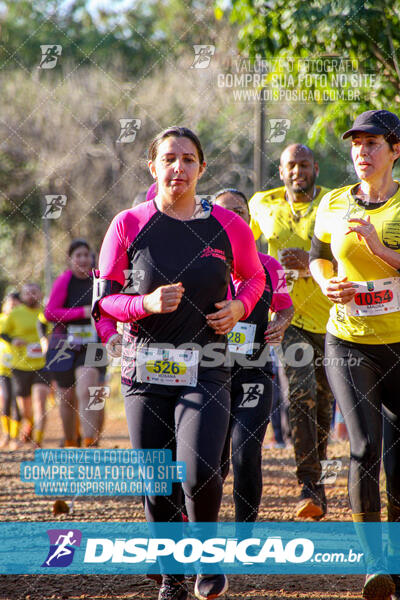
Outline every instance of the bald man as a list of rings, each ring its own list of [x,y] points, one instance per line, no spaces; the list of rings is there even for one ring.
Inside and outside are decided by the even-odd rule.
[[[284,186],[264,192],[258,192],[250,199],[251,227],[262,252],[268,247],[268,253],[279,260],[284,269],[295,311],[292,323],[286,331],[281,350],[283,365],[289,384],[289,418],[297,470],[297,476],[301,491],[295,513],[297,517],[319,519],[326,514],[326,499],[324,486],[321,482],[321,460],[327,459],[327,446],[332,410],[332,397],[323,367],[325,334],[331,303],[322,293],[312,278],[308,268],[309,254],[318,204],[328,189],[316,185],[319,168],[311,149],[301,144],[292,144],[285,149],[280,158],[279,174]]]

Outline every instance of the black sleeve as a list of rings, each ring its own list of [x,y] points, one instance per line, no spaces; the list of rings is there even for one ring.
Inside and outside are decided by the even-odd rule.
[[[309,263],[316,259],[324,259],[333,262],[334,258],[333,253],[332,255],[331,247],[330,243],[326,243],[321,241],[314,235],[312,239],[310,252],[309,255]]]

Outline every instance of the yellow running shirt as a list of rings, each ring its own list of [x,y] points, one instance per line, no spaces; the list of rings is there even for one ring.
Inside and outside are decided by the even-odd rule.
[[[9,343],[4,340],[5,339],[0,338],[0,376],[11,377],[12,353],[11,347]],[[7,315],[3,313],[0,313],[0,328],[3,321],[6,319]]]
[[[331,244],[331,250],[338,263],[338,276],[347,276],[349,281],[365,283],[359,288],[364,294],[356,294],[356,300],[351,305],[333,304],[327,328],[329,332],[341,339],[364,344],[387,344],[400,342],[400,311],[384,313],[389,301],[395,307],[398,285],[400,283],[399,272],[371,253],[363,240],[359,240],[355,232],[345,235],[349,227],[348,218],[364,218],[368,215],[377,232],[380,241],[387,247],[400,252],[400,190],[383,205],[375,209],[367,210],[357,204],[351,192],[358,184],[333,190],[324,197],[318,208],[315,230],[315,235],[320,241]],[[372,314],[357,316],[353,313],[371,309],[382,314]],[[369,303],[374,305],[371,307],[362,306]],[[394,287],[391,278],[396,278]]]
[[[294,204],[295,212],[301,216],[297,220],[292,212],[290,205],[285,199],[285,186],[264,192],[258,192],[252,197],[249,203],[251,218],[250,225],[256,240],[263,234],[268,243],[268,253],[279,261],[278,251],[295,246],[309,252],[311,246],[317,209],[322,198],[329,190],[317,185],[317,195],[313,201],[311,211],[309,202],[299,203]],[[329,310],[332,304],[322,293],[318,285],[311,276],[306,277],[299,277],[294,280],[292,289],[289,281],[289,289],[295,311],[292,324],[300,328],[316,333],[325,333],[329,314]]]
[[[12,352],[12,368],[24,371],[38,370],[44,367],[45,363],[45,357],[42,353],[40,346],[37,325],[37,319],[46,325],[47,322],[40,308],[30,308],[22,304],[13,309],[10,313],[4,320],[0,322],[0,333],[5,334],[11,338],[18,338],[26,341],[25,345],[19,346],[10,345]]]

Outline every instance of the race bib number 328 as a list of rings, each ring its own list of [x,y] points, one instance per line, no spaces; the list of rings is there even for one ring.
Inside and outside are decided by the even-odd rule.
[[[228,334],[228,345],[230,352],[241,354],[252,354],[256,330],[256,324],[241,322],[239,321],[235,326]]]

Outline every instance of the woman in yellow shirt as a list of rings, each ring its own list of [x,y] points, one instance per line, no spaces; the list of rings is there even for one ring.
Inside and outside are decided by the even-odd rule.
[[[383,437],[384,447],[383,461],[386,474],[389,521],[400,521],[400,406],[398,390],[400,378],[400,184],[392,178],[393,165],[400,156],[400,120],[396,115],[385,110],[365,112],[358,116],[352,128],[342,138],[352,137],[351,156],[360,182],[328,193],[323,199],[318,209],[310,258],[310,268],[323,293],[333,302],[327,327],[325,364],[330,385],[342,412],[349,435],[351,452],[348,490],[354,522],[380,521],[379,477]],[[378,543],[364,538],[363,544],[368,573],[362,595],[368,600],[400,599],[400,575],[391,577],[385,573],[382,551]],[[389,557],[400,555],[400,540],[389,539]],[[337,261],[337,275],[334,271],[333,258]]]
[[[5,449],[14,450],[18,448],[20,443],[18,439],[20,423],[21,418],[15,396],[12,387],[12,350],[8,342],[0,338],[0,399],[1,421],[3,436],[0,442],[0,449]],[[13,308],[20,304],[19,294],[16,292],[10,292],[4,299],[0,316],[0,324],[4,321]]]
[[[12,375],[14,391],[21,411],[22,418],[25,422],[22,428],[22,434],[25,441],[32,440],[36,447],[41,447],[46,419],[46,402],[49,389],[49,373],[44,369],[45,363],[45,357],[42,347],[37,324],[38,320],[45,324],[45,319],[40,305],[41,299],[41,291],[39,285],[32,283],[25,283],[22,287],[20,296],[21,304],[13,309],[0,324],[0,337],[10,344],[12,359]]]

